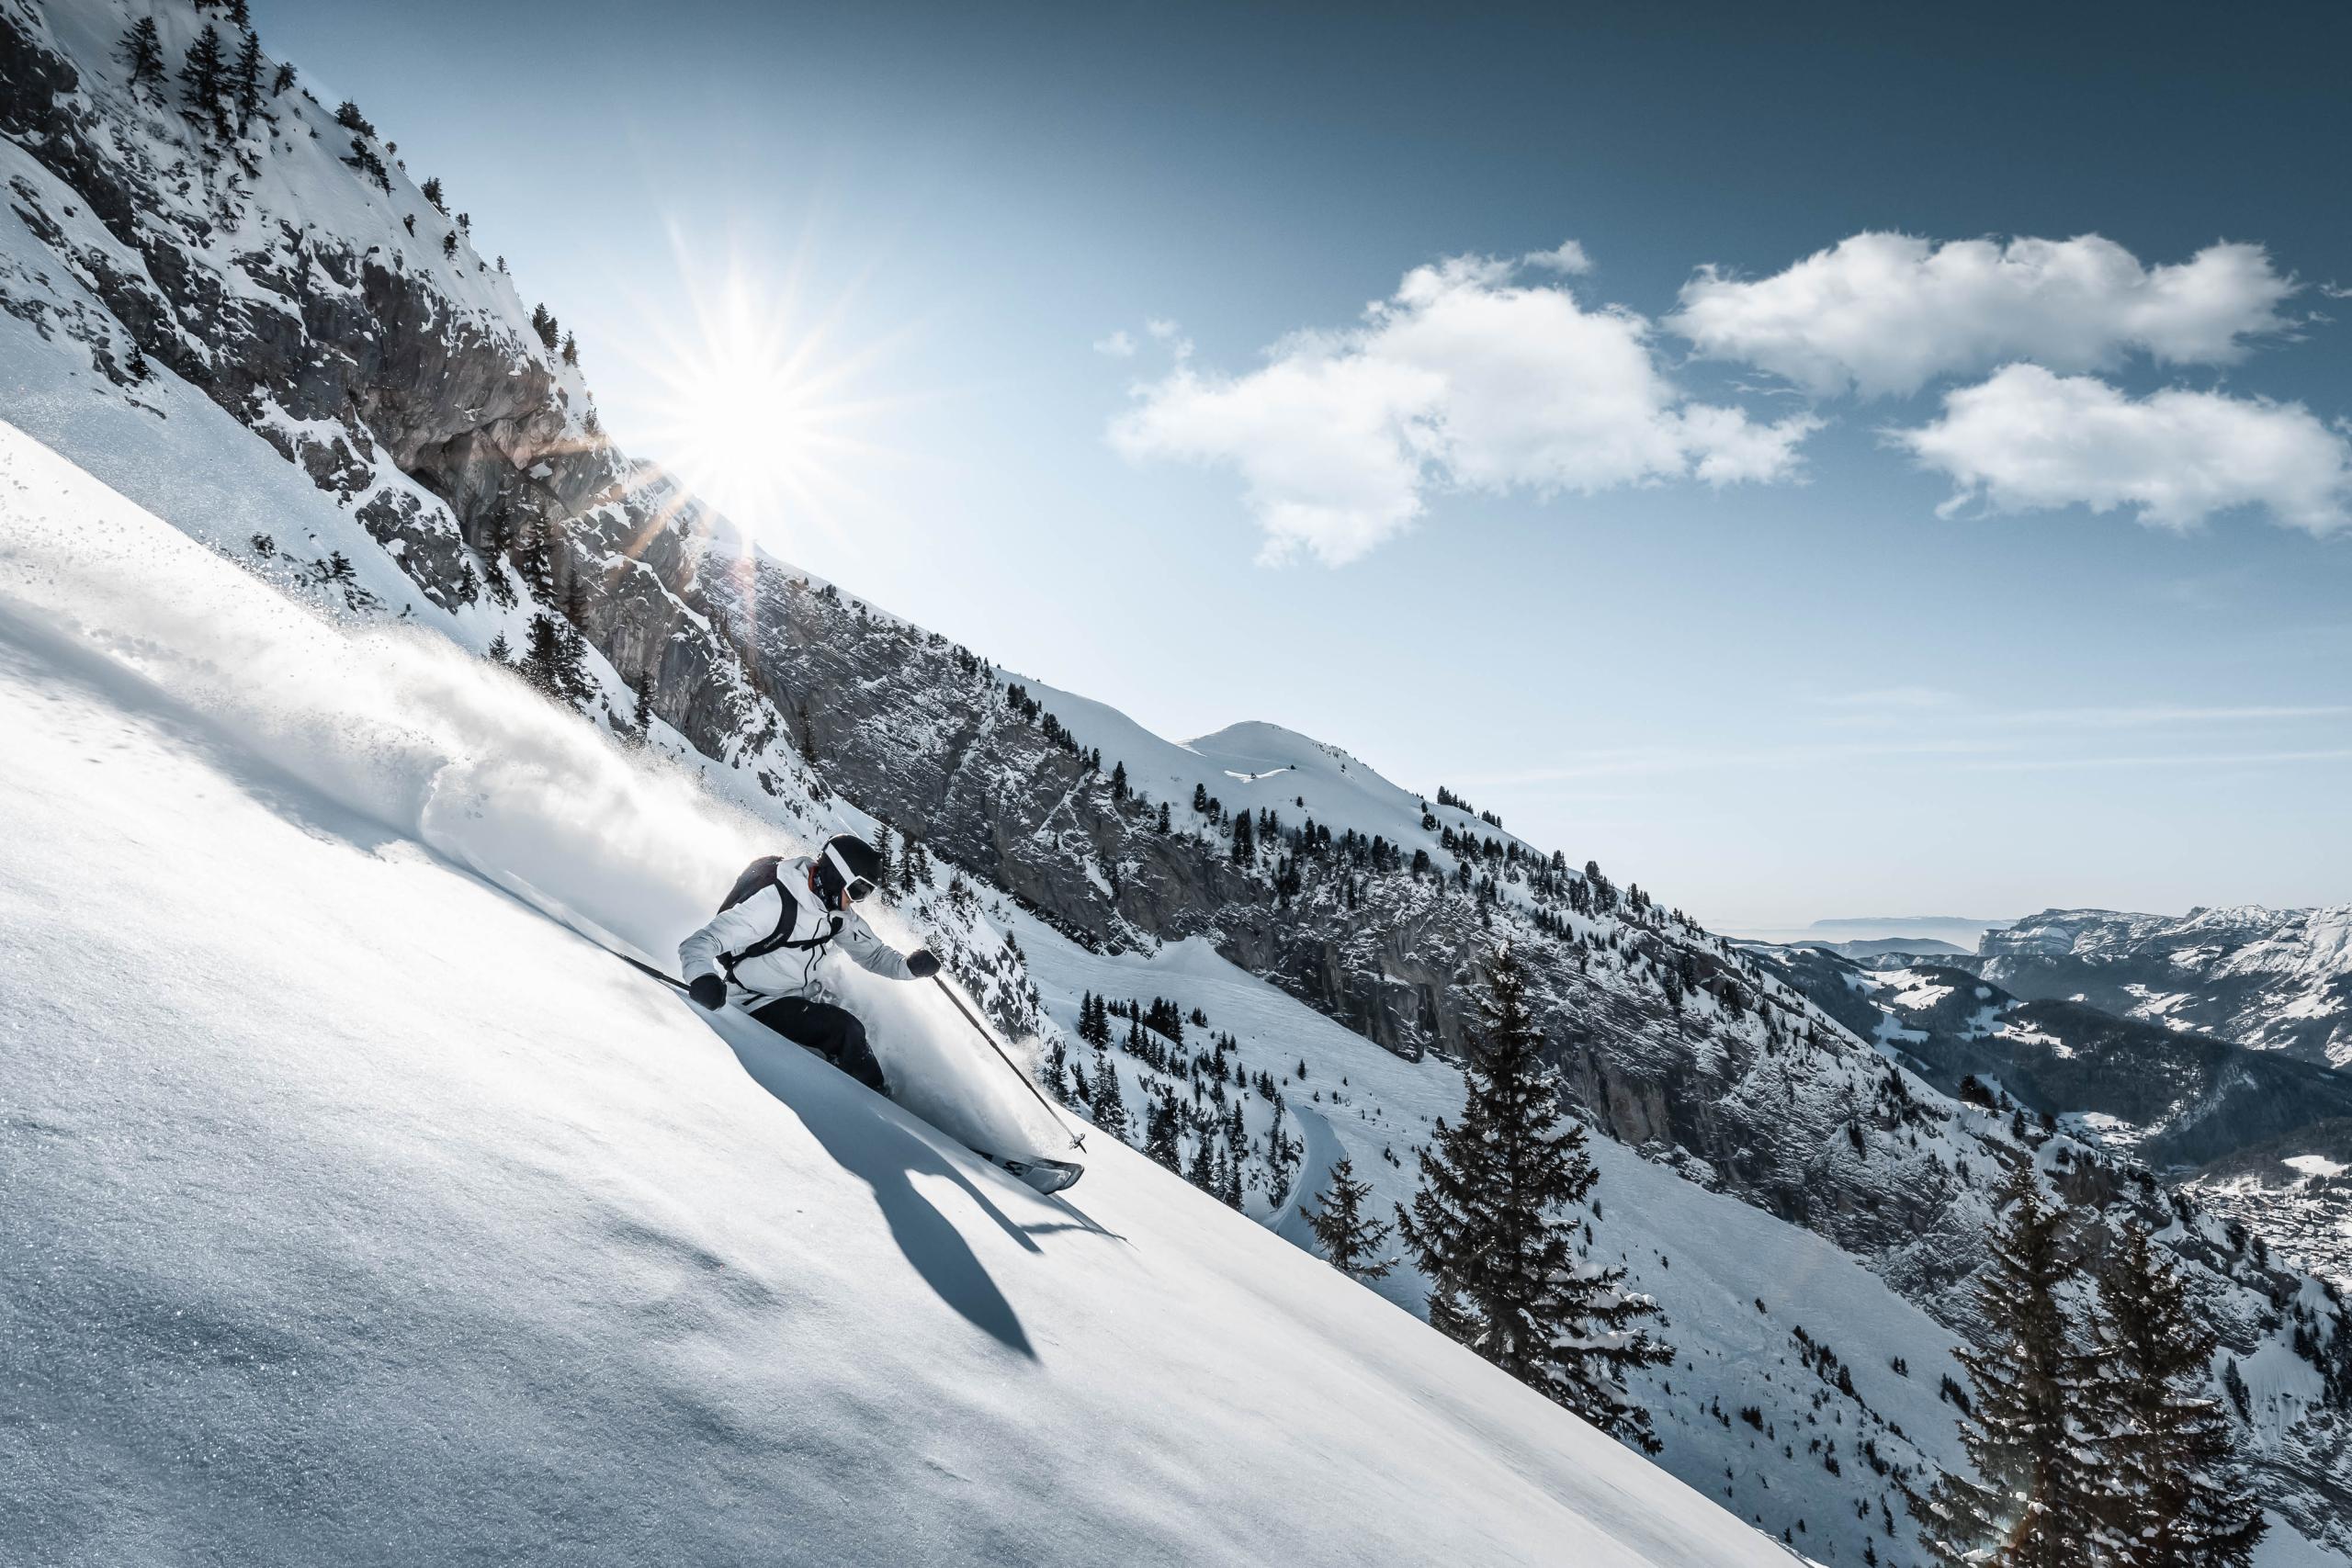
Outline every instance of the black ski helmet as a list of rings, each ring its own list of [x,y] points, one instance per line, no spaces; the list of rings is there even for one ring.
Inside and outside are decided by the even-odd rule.
[[[836,904],[845,890],[854,901],[863,899],[874,890],[882,870],[881,858],[873,846],[854,835],[843,834],[831,838],[815,860],[814,872],[819,890],[828,905]]]

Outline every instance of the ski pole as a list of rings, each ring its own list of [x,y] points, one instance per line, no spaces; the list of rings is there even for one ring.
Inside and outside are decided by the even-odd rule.
[[[690,988],[684,983],[662,971],[628,954],[608,948],[606,950],[645,974],[683,993]]]
[[[975,1030],[1047,1111],[1054,1115],[1054,1108],[1026,1074],[1015,1065],[958,997],[935,973],[932,977],[934,984]],[[1084,1146],[1082,1134],[1071,1133],[1073,1145],[1082,1150]],[[1063,1125],[1058,1115],[1055,1114],[1057,1124]]]

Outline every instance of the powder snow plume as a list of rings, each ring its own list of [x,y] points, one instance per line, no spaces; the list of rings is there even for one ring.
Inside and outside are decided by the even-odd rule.
[[[377,827],[422,844],[588,936],[673,967],[676,942],[704,920],[740,869],[757,855],[805,850],[790,832],[711,795],[693,773],[653,753],[627,751],[504,672],[428,630],[337,622],[289,600],[103,487],[43,447],[7,430],[6,466],[88,496],[85,525],[69,537],[0,507],[0,635],[38,646],[49,660],[170,719],[208,748],[246,761]],[[834,960],[830,979],[867,1022],[903,1103],[954,1135],[997,1151],[1057,1147],[1020,1089],[934,991],[878,980]],[[921,938],[882,911],[876,924],[895,945],[915,946]]]

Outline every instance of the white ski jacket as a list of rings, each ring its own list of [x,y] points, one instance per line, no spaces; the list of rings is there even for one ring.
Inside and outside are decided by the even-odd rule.
[[[787,997],[824,1002],[832,995],[818,973],[822,956],[837,949],[865,970],[892,979],[913,979],[906,956],[886,944],[855,910],[827,909],[808,883],[811,857],[794,857],[778,864],[775,884],[716,914],[712,920],[681,942],[679,952],[683,977],[689,984],[701,976],[716,974],[729,980],[729,999],[748,1010]],[[824,940],[819,947],[784,946],[734,963],[732,976],[719,960],[770,939],[784,918],[788,898],[792,923],[788,937],[795,944]]]

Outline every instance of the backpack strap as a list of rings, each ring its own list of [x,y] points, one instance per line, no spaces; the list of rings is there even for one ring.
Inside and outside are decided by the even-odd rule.
[[[763,867],[756,862],[754,869],[763,869],[767,886],[775,887],[782,908],[776,927],[767,935],[737,951],[717,954],[716,961],[730,981],[736,983],[735,968],[739,963],[780,950],[815,952],[831,942],[844,924],[838,915],[832,916],[817,933],[806,940],[793,940],[798,911],[798,901],[776,875],[779,863],[770,859]]]

